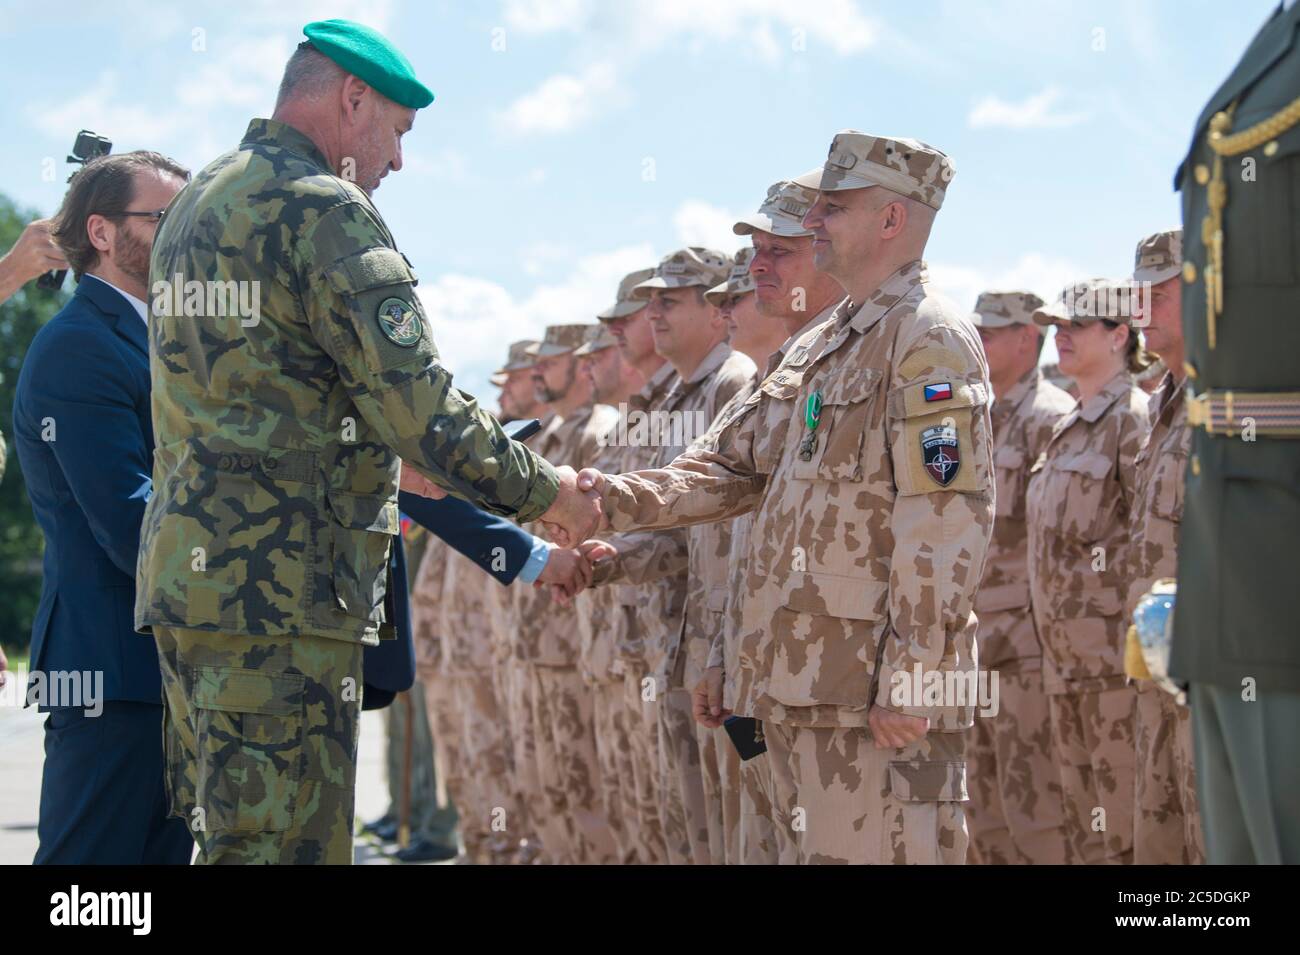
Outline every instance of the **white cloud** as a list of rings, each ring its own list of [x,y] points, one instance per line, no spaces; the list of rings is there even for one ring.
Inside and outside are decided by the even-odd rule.
[[[620,66],[625,69],[639,58],[672,45],[685,45],[694,53],[704,53],[708,42],[744,42],[759,60],[771,64],[816,51],[819,43],[842,57],[862,52],[877,42],[881,29],[851,0],[729,0],[709,3],[698,0],[630,0],[621,5],[616,17],[607,6],[584,0],[506,0],[502,16],[509,27],[530,34],[565,32],[587,34],[620,51]],[[612,106],[628,101],[618,88],[613,63],[600,63],[579,74],[556,73],[509,106],[502,118],[504,127],[516,133],[555,132],[570,129]]]
[[[292,51],[288,40],[283,34],[257,38],[241,39],[233,43],[212,43],[205,52],[191,54],[198,66],[187,74],[176,86],[177,99],[190,110],[202,110],[225,106],[231,106],[268,112],[273,102],[286,63]]]
[[[987,290],[1029,290],[1046,300],[1053,300],[1066,284],[1092,274],[1070,261],[1045,255],[1037,251],[1023,254],[1007,267],[990,272],[955,263],[929,262],[929,269],[934,285],[964,310],[972,309],[979,294]]]
[[[509,342],[525,338],[539,338],[548,324],[582,323],[594,321],[595,314],[612,303],[620,280],[629,272],[657,261],[649,244],[637,244],[583,256],[551,283],[539,285],[520,298],[492,280],[450,273],[416,287],[430,321],[434,340],[447,367],[453,372],[457,386],[489,402],[495,392],[486,379],[504,358]]]
[[[87,129],[109,133],[115,144],[141,144],[160,143],[171,138],[175,114],[138,105],[127,105],[117,101],[119,81],[117,73],[111,70],[100,73],[96,81],[84,92],[60,104],[34,105],[28,108],[28,115],[34,126],[42,132],[61,141],[68,137],[68,130]]]
[[[603,106],[620,98],[616,69],[612,63],[602,62],[590,65],[578,75],[565,73],[552,75],[533,90],[521,96],[508,106],[498,117],[500,125],[514,134],[553,133],[569,129],[589,119]]]
[[[1088,114],[1079,112],[1065,113],[1052,111],[1063,95],[1057,87],[1048,87],[1018,103],[1008,102],[994,95],[985,96],[972,107],[967,119],[970,128],[1057,128],[1075,125],[1086,120]]]
[[[682,246],[702,246],[731,254],[747,242],[732,232],[732,226],[739,217],[725,209],[700,200],[687,200],[677,207],[672,218],[676,238]]]

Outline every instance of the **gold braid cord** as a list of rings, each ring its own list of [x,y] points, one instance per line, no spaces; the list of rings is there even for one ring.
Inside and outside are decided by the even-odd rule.
[[[1238,155],[1268,142],[1300,122],[1300,97],[1273,115],[1246,129],[1233,133],[1229,132],[1237,103],[1214,115],[1209,124],[1207,142],[1214,155],[1212,175],[1207,187],[1208,213],[1202,223],[1202,241],[1207,251],[1207,263],[1204,270],[1208,340],[1209,348],[1215,348],[1217,337],[1217,317],[1222,314],[1224,282],[1223,265],[1224,234],[1222,224],[1222,214],[1227,202],[1226,181],[1223,176],[1223,157]]]

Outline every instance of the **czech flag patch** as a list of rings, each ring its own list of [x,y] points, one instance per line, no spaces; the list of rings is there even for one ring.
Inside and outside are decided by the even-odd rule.
[[[950,382],[926,385],[924,388],[924,401],[931,402],[951,399],[953,395]]]

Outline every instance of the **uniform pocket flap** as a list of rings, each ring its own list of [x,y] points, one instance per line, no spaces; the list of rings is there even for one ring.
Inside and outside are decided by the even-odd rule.
[[[400,529],[399,513],[396,502],[367,495],[359,495],[330,489],[325,495],[327,505],[336,522],[344,527],[355,530],[368,530],[393,535],[398,534]]]
[[[199,665],[194,668],[193,704],[200,709],[268,715],[291,715],[298,712],[302,704],[305,676],[301,674],[267,674],[259,671],[238,668]]]
[[[968,800],[966,762],[959,760],[913,760],[891,762],[889,766],[890,788],[894,797],[901,801],[931,802],[938,801],[964,801]]]
[[[395,250],[381,247],[368,249],[340,260],[325,270],[325,277],[337,292],[351,295],[386,286],[417,283],[416,276],[403,255]]]
[[[1021,581],[990,587],[981,587],[976,594],[974,603],[976,612],[993,612],[1024,608],[1028,608],[1030,604],[1030,593],[1028,581]]]
[[[887,585],[852,577],[820,573],[793,574],[784,602],[788,609],[798,612],[867,621],[881,620],[887,611],[888,591]]]
[[[982,406],[987,402],[987,390],[982,382],[969,382],[941,377],[935,377],[912,382],[895,388],[889,393],[888,406],[890,416],[896,419],[941,413],[949,409]]]
[[[842,405],[853,404],[867,400],[876,392],[881,374],[873,369],[857,369],[852,372],[829,381],[821,391],[823,405]]]
[[[1098,452],[1090,451],[1085,451],[1073,454],[1063,455],[1057,461],[1055,466],[1062,471],[1081,474],[1099,480],[1107,477],[1115,467],[1115,462],[1109,457]]]

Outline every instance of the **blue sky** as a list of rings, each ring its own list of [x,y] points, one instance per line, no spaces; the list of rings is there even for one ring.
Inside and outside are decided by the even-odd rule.
[[[109,135],[118,150],[155,147],[196,169],[237,143],[250,117],[269,115],[281,70],[306,21],[341,16],[368,22],[390,35],[438,97],[405,140],[406,167],[377,190],[376,202],[417,271],[437,342],[461,386],[487,397],[486,377],[512,339],[538,336],[546,323],[587,321],[612,298],[619,276],[687,243],[738,249],[730,222],[756,207],[770,183],[819,165],[835,132],[843,128],[921,139],[948,152],[957,168],[927,254],[938,283],[963,306],[983,287],[1029,287],[1048,297],[1073,278],[1127,273],[1138,237],[1179,221],[1171,180],[1200,109],[1275,5],[1267,2],[853,2],[849,0],[522,0],[463,2],[66,2],[0,1],[0,83],[9,94],[0,119],[0,191],[45,215],[56,209],[68,170],[62,161],[78,128]]]

